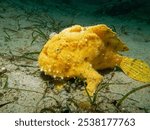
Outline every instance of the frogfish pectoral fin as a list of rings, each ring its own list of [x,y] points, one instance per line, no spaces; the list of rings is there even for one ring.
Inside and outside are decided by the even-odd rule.
[[[141,60],[127,57],[123,57],[121,63],[120,62],[120,67],[126,75],[136,80],[143,82],[150,82],[150,69],[149,65],[144,62]]]

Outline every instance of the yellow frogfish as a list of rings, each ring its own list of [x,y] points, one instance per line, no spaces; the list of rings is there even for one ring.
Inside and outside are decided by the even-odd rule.
[[[60,33],[56,34],[50,38],[44,46],[38,58],[38,63],[42,71],[44,71],[46,75],[50,75],[50,76],[63,78],[67,77],[69,78],[74,77],[78,77],[82,79],[85,79],[87,84],[86,89],[90,96],[93,96],[99,83],[102,83],[103,76],[95,70],[102,70],[108,68],[113,68],[117,66],[121,68],[125,74],[134,79],[143,82],[150,82],[150,69],[149,65],[140,60],[120,55],[118,51],[127,51],[128,47],[117,37],[116,33],[111,30],[110,28],[103,24],[99,24],[99,25],[84,27],[77,25],[64,29]]]

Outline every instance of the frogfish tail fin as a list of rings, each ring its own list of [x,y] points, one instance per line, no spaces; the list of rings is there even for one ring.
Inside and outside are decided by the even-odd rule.
[[[150,69],[149,65],[142,61],[143,60],[136,59],[125,57],[123,57],[121,63],[120,62],[120,67],[127,76],[129,76],[129,77],[142,82],[150,82]]]

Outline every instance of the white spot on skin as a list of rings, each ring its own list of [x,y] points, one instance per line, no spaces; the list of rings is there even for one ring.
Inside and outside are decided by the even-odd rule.
[[[41,70],[39,71],[43,71],[43,67],[39,69]]]

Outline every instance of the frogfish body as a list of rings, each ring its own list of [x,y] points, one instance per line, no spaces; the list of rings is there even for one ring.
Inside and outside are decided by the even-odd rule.
[[[150,82],[150,68],[147,64],[140,60],[131,58],[125,56],[121,56],[118,51],[127,51],[128,47],[117,37],[116,33],[111,30],[110,28],[103,24],[98,25],[85,27],[77,25],[62,30],[59,34],[55,34],[52,38],[50,38],[44,46],[38,58],[38,62],[40,67],[42,71],[44,71],[46,75],[50,75],[50,76],[63,78],[67,77],[71,78],[72,77],[78,77],[86,79],[87,84],[86,89],[90,96],[94,96],[93,95],[99,83],[102,82],[103,76],[95,70],[100,70],[108,68],[113,68],[117,66],[121,68],[125,74],[134,79],[143,82]]]

